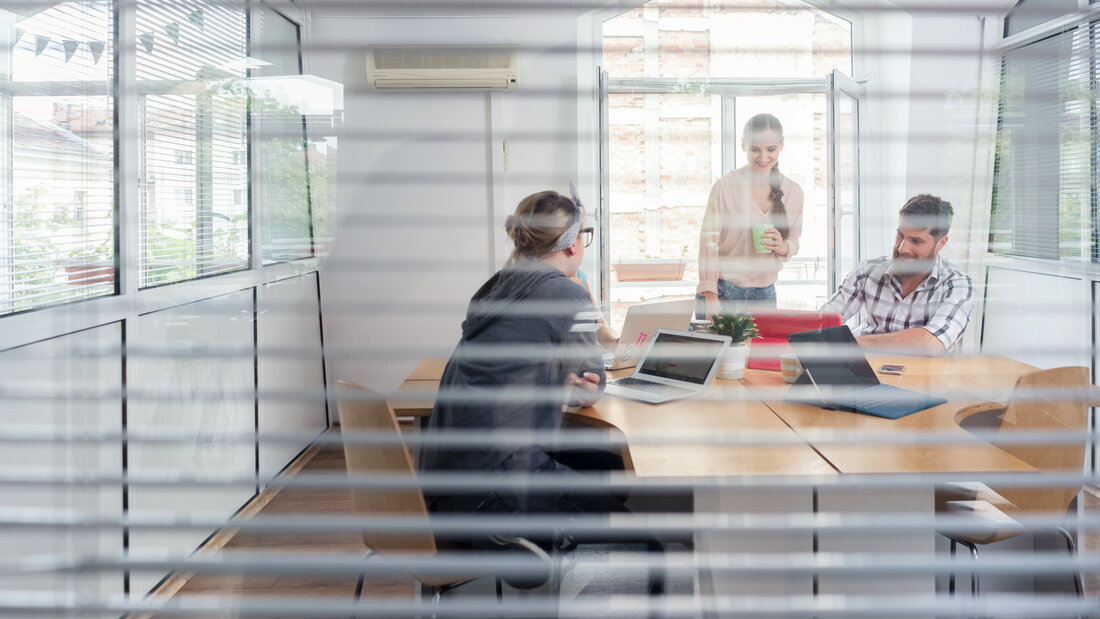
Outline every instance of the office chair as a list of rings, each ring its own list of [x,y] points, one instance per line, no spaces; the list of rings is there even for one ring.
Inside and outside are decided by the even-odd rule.
[[[1065,367],[1033,372],[1019,378],[1008,404],[986,403],[965,407],[954,417],[961,427],[994,427],[996,432],[993,443],[1043,473],[1077,473],[1083,471],[1086,447],[1084,438],[1087,430],[1086,391],[1088,387],[1088,370],[1083,367]],[[1032,487],[1004,487],[996,490],[979,482],[949,483],[936,489],[936,513],[966,518],[965,530],[943,530],[937,531],[950,540],[951,555],[955,555],[957,543],[967,547],[976,561],[978,555],[977,546],[998,542],[1029,532],[1011,514],[1044,514],[1064,515],[1081,489],[1081,485],[1066,487],[1036,486]],[[1083,439],[1078,443],[1043,444],[998,442],[997,437],[1044,431],[1078,432]],[[1064,539],[1071,557],[1077,553],[1073,537],[1063,526],[1054,529]],[[1074,571],[1074,583],[1078,597],[1083,595],[1081,573]],[[980,590],[976,569],[971,576],[972,594],[976,596]],[[955,575],[952,571],[949,580],[949,593],[954,594]]]
[[[423,524],[423,529],[407,532],[364,530],[361,535],[369,550],[363,560],[368,560],[376,555],[386,555],[424,560],[457,550],[450,549],[431,531],[429,515],[423,495],[417,484],[412,457],[402,439],[397,420],[389,403],[377,393],[360,385],[345,381],[337,381],[338,411],[342,434],[367,433],[385,441],[380,444],[357,444],[345,440],[343,444],[348,475],[380,475],[392,480],[401,480],[409,482],[396,488],[350,489],[355,512],[364,516],[400,517],[411,523]],[[442,594],[485,576],[495,576],[497,602],[502,600],[502,580],[518,589],[533,589],[549,585],[551,599],[556,600],[560,582],[557,556],[551,556],[528,539],[513,537],[493,537],[492,541],[502,546],[501,552],[512,552],[511,558],[522,560],[522,568],[517,571],[517,561],[507,563],[506,567],[511,573],[487,573],[458,568],[453,573],[411,574],[420,584],[422,595],[429,594],[436,607]],[[361,597],[366,574],[361,573],[356,586],[355,601]]]

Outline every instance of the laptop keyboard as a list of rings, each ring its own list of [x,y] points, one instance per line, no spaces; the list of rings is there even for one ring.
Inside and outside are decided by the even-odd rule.
[[[884,405],[897,403],[906,399],[904,392],[900,392],[896,389],[888,385],[880,384],[862,390],[858,396],[846,398],[848,404],[855,408],[868,409],[872,409]]]
[[[613,381],[613,384],[624,387],[640,389],[657,394],[675,394],[689,392],[690,390],[675,386],[639,379],[632,377],[625,377]]]

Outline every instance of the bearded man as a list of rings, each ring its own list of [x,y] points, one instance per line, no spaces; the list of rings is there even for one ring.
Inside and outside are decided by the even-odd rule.
[[[840,312],[844,321],[863,311],[857,338],[862,348],[938,357],[952,348],[967,326],[975,297],[973,282],[968,275],[954,268],[939,254],[947,242],[953,211],[951,204],[931,194],[921,194],[909,199],[899,212],[899,220],[892,256],[884,256],[864,261],[848,274],[839,289],[822,307],[822,311]]]

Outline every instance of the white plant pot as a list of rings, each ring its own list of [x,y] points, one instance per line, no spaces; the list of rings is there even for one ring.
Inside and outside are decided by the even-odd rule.
[[[729,345],[723,353],[716,375],[720,379],[738,379],[743,378],[746,365],[748,346],[743,342]]]

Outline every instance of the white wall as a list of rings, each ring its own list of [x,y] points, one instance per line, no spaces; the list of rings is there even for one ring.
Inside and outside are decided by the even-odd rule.
[[[383,390],[394,389],[423,356],[448,356],[457,341],[468,300],[484,280],[503,264],[511,248],[503,232],[503,221],[523,196],[542,189],[565,191],[577,172],[576,18],[385,19],[312,17],[312,34],[316,47],[309,64],[316,75],[344,83],[345,109],[340,141],[340,230],[322,275],[326,352],[330,379],[349,379]],[[498,93],[378,91],[366,88],[365,57],[367,44],[438,43],[513,43],[521,46],[519,91]],[[506,169],[503,154],[504,140],[510,146]]]
[[[854,29],[855,78],[866,81],[866,96],[863,108],[863,147],[861,154],[864,188],[861,217],[861,252],[863,259],[886,254],[892,245],[897,211],[905,201],[907,187],[910,98],[911,60],[908,54],[912,42],[913,18],[901,11],[871,11],[852,16]]]

